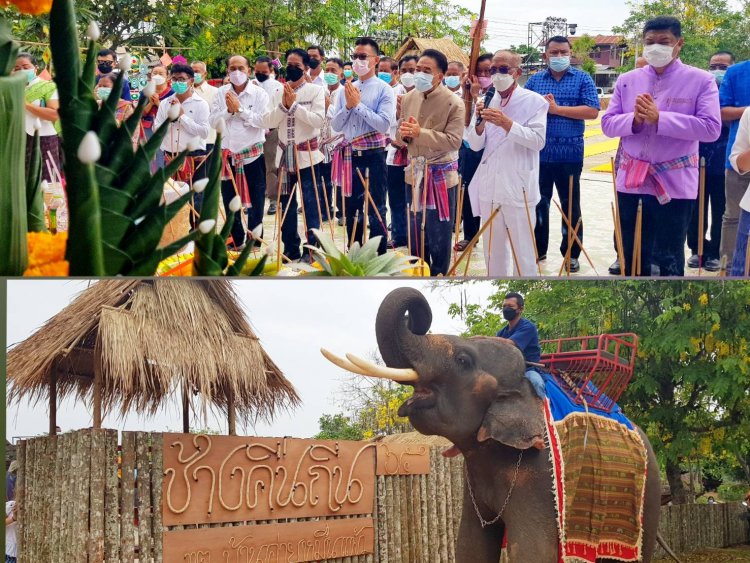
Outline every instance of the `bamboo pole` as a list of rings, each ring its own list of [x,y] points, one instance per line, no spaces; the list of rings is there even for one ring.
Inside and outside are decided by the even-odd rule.
[[[428,164],[425,163],[422,200],[421,210],[422,214],[421,229],[421,239],[420,243],[421,247],[421,274],[423,278],[425,273],[424,269],[426,262],[425,236],[426,222],[426,207],[428,183]]]
[[[351,237],[349,243],[349,249],[353,246],[357,231],[359,228],[359,210],[357,209],[355,213],[354,219],[354,223],[353,228],[351,233]]]
[[[323,219],[322,210],[321,211],[319,192],[315,170],[312,152],[310,142],[308,139],[307,144],[307,148],[311,166],[311,172],[313,181],[313,185],[315,194],[318,213],[319,219],[319,225],[322,230]]]
[[[535,237],[534,228],[532,224],[527,195],[525,188],[523,188],[523,194],[525,205],[526,214],[535,256],[537,267],[538,273],[541,277],[542,273],[540,262],[539,259],[538,249]]]
[[[363,227],[362,240],[364,245],[369,239],[369,182],[363,182],[364,197],[363,214]],[[369,169],[366,169],[365,176],[368,181],[369,179]],[[357,171],[361,178],[361,173],[358,167]]]
[[[369,190],[369,181],[369,177],[366,183],[368,188],[365,192],[368,200],[368,203],[372,204],[373,209],[387,237],[387,227],[379,211]],[[359,169],[357,169],[357,173],[358,173],[364,185],[366,180],[363,178]]]
[[[409,255],[412,255],[411,232],[410,216],[411,214],[411,204],[407,204],[407,243],[408,251]]]
[[[469,79],[475,77],[476,67],[481,47],[481,42],[483,26],[486,4],[486,0],[482,0],[480,8],[479,18],[476,25],[472,39],[472,44],[470,54],[470,60],[467,75]],[[464,88],[463,96],[464,100],[465,116],[465,127],[469,127],[471,122],[472,106],[473,100],[471,94],[470,89]]]
[[[558,274],[558,277],[562,277],[563,271],[567,270],[567,276],[569,277],[571,273],[569,267],[565,268],[569,260],[570,254],[572,250],[571,245],[567,249],[565,257]],[[582,222],[580,217],[574,232],[576,236]]]
[[[700,162],[699,189],[698,239],[698,259],[699,269],[698,274],[701,275],[703,267],[704,245],[705,212],[705,157],[701,157]]]
[[[301,207],[304,232],[306,238],[308,235],[308,228],[307,224],[305,207],[304,202],[304,198],[302,190],[302,181],[300,169],[299,164],[299,157],[298,150],[296,145],[294,145],[295,162],[295,166],[297,173],[297,182],[296,182],[300,200]]]
[[[325,179],[322,175],[321,177],[321,183],[324,199],[326,209],[327,221],[328,222],[331,234],[331,240],[335,242],[335,235],[334,228],[330,211],[331,208],[327,193]]]
[[[56,370],[54,367],[50,372],[49,397],[49,435],[53,436],[57,434],[56,430],[57,424],[57,375]]]
[[[466,255],[472,251],[479,238],[483,233],[487,226],[491,224],[497,214],[501,210],[498,206],[490,215],[487,220],[480,228],[467,247],[451,267],[447,274],[447,276],[455,275],[455,271],[458,265]]]
[[[579,236],[575,233],[573,233],[573,238],[574,242],[577,242],[587,260],[587,261],[597,276],[599,275],[597,270],[591,258],[582,243]],[[561,215],[567,226],[569,231],[573,230],[572,229],[570,223],[567,222],[567,219],[563,213],[561,208],[556,200],[552,199],[552,201],[557,207],[560,211]]]
[[[625,259],[623,254],[624,250],[624,245],[622,233],[621,220],[616,180],[616,173],[614,156],[610,158],[611,166],[611,171],[614,196],[615,224],[615,230],[616,240],[619,240],[618,255],[621,269],[621,273],[624,277],[627,275],[625,271]]]
[[[640,276],[640,266],[641,244],[641,232],[642,210],[642,200],[639,201],[636,218],[634,237],[634,242],[632,259],[631,270],[631,276]]]
[[[620,271],[622,276],[626,276],[625,268],[624,253],[622,249],[623,244],[621,236],[622,237],[621,233],[618,228],[619,224],[617,218],[614,203],[612,203],[611,208],[613,223],[615,226],[615,241],[617,249],[618,261],[620,265]]]
[[[460,241],[459,239],[461,230],[461,223],[460,219],[462,212],[464,193],[464,188],[461,177],[459,177],[457,204],[455,216],[454,235],[455,241],[453,251],[454,261],[458,253],[457,246]]]
[[[490,271],[492,259],[492,251],[494,228],[494,223],[490,225],[487,255],[487,268],[488,272]],[[467,275],[469,265],[469,261],[467,261],[465,276]],[[503,216],[503,221],[505,223],[504,214],[501,210],[501,216]],[[506,223],[506,234],[510,233],[509,232]]]

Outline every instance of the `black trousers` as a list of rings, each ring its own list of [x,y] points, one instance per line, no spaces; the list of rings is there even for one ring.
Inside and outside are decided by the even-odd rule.
[[[387,166],[388,184],[388,201],[391,217],[391,230],[393,242],[396,247],[406,246],[408,241],[407,232],[407,214],[406,210],[407,200],[407,187],[405,183],[405,167],[397,166]]]
[[[583,164],[584,163],[540,163],[540,187],[541,199],[536,208],[536,217],[535,236],[538,254],[541,258],[547,254],[549,245],[549,214],[553,191],[553,187],[556,187],[563,213],[567,216],[569,205],[569,177],[573,176],[572,209],[572,218],[569,218],[572,229],[576,228],[578,221],[581,216],[580,197],[580,180]],[[568,238],[568,229],[564,219],[561,219],[561,229],[562,239],[560,247],[560,252],[563,257],[567,254]],[[581,253],[580,245],[574,239],[573,246],[570,254],[571,258],[578,259]],[[584,226],[582,222],[578,232],[579,239],[583,243]]]
[[[424,241],[425,254],[424,259],[430,270],[431,276],[446,275],[450,266],[452,239],[456,217],[456,186],[447,189],[449,201],[450,219],[446,221],[440,221],[438,209],[427,209],[425,222]],[[422,241],[421,237],[422,211],[415,213],[411,213],[407,219],[411,235],[412,246],[411,251],[412,255],[421,257]],[[412,204],[412,188],[408,187],[406,199],[408,204]]]
[[[284,254],[291,260],[297,260],[302,256],[300,248],[301,241],[298,228],[299,216],[297,212],[298,206],[296,191],[291,188],[296,180],[296,175],[290,175],[290,193],[286,195],[282,194],[280,198],[282,209],[277,210],[277,214],[287,212],[281,227],[281,235],[284,248]],[[311,167],[300,170],[302,199],[307,230],[306,232],[307,244],[314,245],[318,242],[312,230],[321,228],[318,212],[318,205],[316,200]],[[323,203],[321,205],[321,210],[325,216]]]
[[[710,240],[705,237],[708,232],[708,213],[704,213],[704,230],[703,234],[704,242],[703,252],[704,260],[720,258],[720,248],[722,221],[726,203],[725,184],[725,176],[723,172],[719,175],[706,175],[704,199],[704,210],[710,209],[711,224],[710,229]],[[693,209],[687,235],[687,243],[693,254],[698,254],[698,238],[699,206],[697,198],[693,203]]]
[[[459,169],[461,176],[463,185],[465,189],[462,207],[460,211],[463,223],[463,239],[470,241],[476,235],[479,230],[482,218],[473,216],[470,199],[468,193],[468,187],[474,176],[483,156],[483,150],[479,151],[474,151],[462,144],[459,154]]]
[[[369,169],[369,192],[372,199],[368,204],[368,211],[369,233],[370,238],[382,236],[378,250],[378,254],[385,254],[387,247],[388,237],[386,225],[378,217],[372,204],[374,202],[382,220],[386,221],[386,197],[387,183],[386,154],[384,149],[374,149],[365,151],[353,151],[352,162],[352,196],[346,201],[346,224],[348,240],[353,240],[361,244],[363,240],[365,191],[364,186],[357,171],[361,172],[363,178],[366,178],[366,173]]]
[[[643,201],[643,210],[641,238],[641,276],[649,276],[651,271],[650,264],[657,264],[660,269],[660,276],[667,277],[683,276],[685,264],[684,247],[693,204],[693,200],[683,200],[675,199],[664,205],[660,205],[655,196],[648,195],[626,194],[618,191],[618,200],[621,222],[625,265],[627,275],[632,275],[632,260],[637,212],[639,199]]]
[[[263,155],[252,162],[244,165],[244,171],[250,194],[251,207],[243,211],[247,217],[248,228],[250,232],[263,222],[266,184],[265,175],[265,165]],[[235,214],[231,232],[232,240],[228,246],[239,247],[245,243],[246,234],[242,225],[241,212]],[[223,204],[228,217],[229,212],[228,205],[236,195],[234,184],[231,180],[223,180],[221,184]],[[234,165],[230,158],[230,165],[234,171]]]

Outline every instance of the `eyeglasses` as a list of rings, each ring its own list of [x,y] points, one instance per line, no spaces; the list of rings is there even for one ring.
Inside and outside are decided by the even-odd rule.
[[[351,59],[354,60],[362,60],[364,61],[373,56],[374,55],[370,55],[363,53],[355,53],[351,54]]]
[[[509,74],[513,69],[513,67],[491,67],[489,73],[490,71],[490,75],[501,74]]]

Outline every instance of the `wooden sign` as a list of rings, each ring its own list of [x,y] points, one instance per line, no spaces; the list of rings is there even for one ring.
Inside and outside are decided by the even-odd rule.
[[[261,525],[206,528],[164,532],[163,544],[163,560],[168,562],[193,563],[288,563],[316,561],[369,554],[374,552],[374,527],[372,518],[352,518],[321,521],[314,521]]]
[[[320,441],[285,438],[267,438],[181,434],[164,434],[163,520],[165,526],[211,523],[366,514],[374,513],[375,483],[375,443]]]
[[[385,476],[404,475],[424,475],[430,473],[429,447],[421,444],[393,443],[381,443],[377,443],[377,457],[376,474]]]

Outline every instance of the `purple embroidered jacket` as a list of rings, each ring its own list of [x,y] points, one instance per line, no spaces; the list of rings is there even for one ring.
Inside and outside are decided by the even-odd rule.
[[[721,124],[718,90],[714,77],[707,72],[685,64],[676,58],[660,76],[649,66],[628,72],[618,78],[610,104],[602,119],[602,130],[608,137],[621,137],[622,149],[631,157],[653,163],[667,162],[686,156],[699,153],[699,142],[713,142],[720,136]],[[659,176],[672,199],[697,199],[699,184],[699,172],[697,168],[689,167],[665,171]],[[635,129],[633,122],[636,96],[649,92],[655,100],[659,111],[659,124],[644,124]],[[641,187],[626,190],[624,169],[620,168],[617,175],[617,191],[629,193],[656,195],[653,179],[649,176]]]

